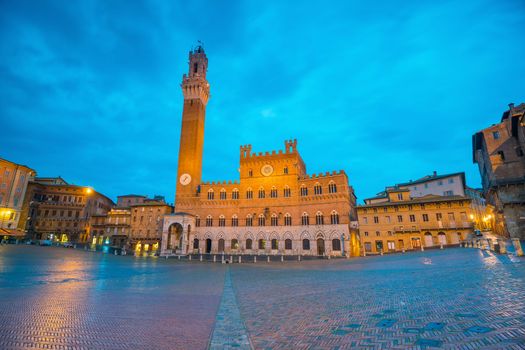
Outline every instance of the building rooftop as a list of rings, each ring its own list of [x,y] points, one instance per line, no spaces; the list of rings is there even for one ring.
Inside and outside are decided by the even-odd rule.
[[[463,179],[463,183],[465,183],[465,173],[461,172],[446,174],[438,175],[435,171],[432,175],[428,175],[416,180],[403,183],[399,183],[394,186],[407,186],[419,184],[427,182],[455,176],[461,176]]]
[[[426,195],[428,196],[419,197],[411,199],[407,201],[385,202],[370,204],[360,205],[356,207],[359,208],[377,207],[386,206],[407,205],[412,204],[419,204],[437,202],[457,201],[458,200],[470,201],[471,199],[467,197],[459,196],[456,195],[450,196]]]

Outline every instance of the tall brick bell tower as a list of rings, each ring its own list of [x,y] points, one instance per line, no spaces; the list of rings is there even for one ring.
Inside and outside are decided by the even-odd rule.
[[[191,206],[193,197],[195,198],[201,181],[202,171],[202,164],[204,137],[205,111],[208,100],[210,96],[209,92],[210,88],[206,77],[208,61],[205,53],[203,47],[200,45],[189,52],[189,70],[188,74],[184,74],[181,86],[183,91],[184,99],[178,163],[178,172],[176,190],[175,203],[177,210],[183,210]]]

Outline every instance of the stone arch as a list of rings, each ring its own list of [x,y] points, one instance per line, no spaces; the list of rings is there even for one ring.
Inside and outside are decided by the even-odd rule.
[[[183,234],[183,226],[179,222],[175,222],[171,224],[170,224],[168,228],[168,238],[167,245],[168,249],[180,248],[182,244]]]

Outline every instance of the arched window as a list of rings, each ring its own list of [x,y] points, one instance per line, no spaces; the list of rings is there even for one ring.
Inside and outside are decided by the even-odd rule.
[[[199,241],[196,237],[193,242],[193,249],[199,249]]]
[[[300,188],[300,195],[303,196],[307,196],[308,194],[308,187],[307,189],[306,185],[302,184]]]
[[[232,199],[239,199],[239,191],[236,187],[234,190],[233,188],[232,195]]]
[[[246,242],[246,248],[247,250],[251,250],[252,248],[252,239],[247,239]]]
[[[263,214],[260,214],[258,218],[258,225],[261,226],[265,226],[265,218]]]
[[[213,189],[209,189],[207,196],[208,200],[213,200],[214,198],[214,193]]]
[[[318,183],[317,182],[314,186],[314,194],[317,195],[321,195],[322,193],[322,188],[320,184]]]
[[[278,196],[278,192],[276,188],[275,187],[275,186],[271,188],[270,197],[273,198],[277,198]]]
[[[206,218],[206,226],[209,227],[213,226],[213,219],[211,215],[208,215]]]
[[[236,239],[232,239],[231,242],[231,249],[234,250],[238,250],[239,246],[238,240]]]
[[[331,212],[331,223],[332,225],[337,224],[339,224],[339,216],[338,214],[335,210]]]
[[[322,213],[321,212],[317,212],[316,215],[316,225],[324,225],[324,217]]]
[[[329,186],[328,184],[328,189],[329,193],[336,193],[337,191],[337,187],[335,183],[336,182],[330,181]]]
[[[291,195],[291,191],[289,186],[287,185],[286,184],[283,190],[283,193],[284,197],[290,197]]]
[[[309,215],[305,212],[304,212],[301,217],[301,222],[303,226],[308,226],[309,224]]]
[[[288,213],[286,213],[284,217],[284,225],[287,226],[291,226],[292,224],[292,218],[290,214]]]
[[[200,227],[200,218],[201,217],[197,216],[195,218],[195,225],[196,227]]]
[[[271,249],[273,250],[277,250],[278,248],[278,243],[277,239],[272,239],[271,242]]]
[[[233,227],[237,227],[238,225],[238,218],[236,214],[234,214],[231,219],[231,226]]]
[[[219,253],[224,252],[225,248],[225,243],[224,239],[220,238],[222,239],[219,239],[218,244],[218,249]]]
[[[338,239],[333,239],[332,242],[332,250],[335,251],[340,251],[341,249],[341,241]]]
[[[271,226],[278,226],[278,218],[277,214],[273,213],[275,214],[272,214],[271,219]]]
[[[251,188],[248,188],[246,192],[246,199],[253,199],[253,192]]]
[[[227,199],[226,196],[226,191],[224,188],[220,190],[220,198],[221,200],[225,200]]]
[[[302,244],[302,249],[305,250],[310,250],[310,240],[308,239],[303,239]]]
[[[253,219],[251,214],[248,214],[246,218],[246,221],[245,226],[253,226]]]
[[[266,241],[263,239],[259,239],[258,244],[258,249],[265,249],[266,245]]]
[[[262,188],[260,188],[258,192],[258,198],[263,199],[265,198],[265,190]]]
[[[220,215],[219,220],[219,225],[220,227],[224,227],[225,225],[225,219],[224,215]]]
[[[286,239],[285,242],[285,250],[292,250],[292,240],[290,239]]]

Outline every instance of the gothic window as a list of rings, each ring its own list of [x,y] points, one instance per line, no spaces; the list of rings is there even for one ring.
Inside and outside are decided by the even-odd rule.
[[[317,195],[321,195],[322,193],[322,188],[320,184],[318,183],[316,183],[314,187],[314,194]]]
[[[196,238],[195,237],[193,244],[193,249],[199,249],[199,240]]]
[[[284,175],[285,174],[288,174],[288,168],[286,165],[283,170]]]
[[[220,194],[220,199],[222,200],[226,200],[226,191],[225,189],[221,189]]]
[[[239,199],[239,193],[238,189],[235,188],[232,192],[232,199]]]
[[[200,218],[201,217],[197,216],[196,215],[195,222],[196,227],[200,227]]]
[[[238,250],[239,246],[238,241],[237,239],[232,239],[231,242],[231,249],[234,250]]]
[[[271,219],[271,226],[278,226],[278,218],[276,214],[272,214]]]
[[[270,197],[273,198],[277,198],[278,194],[277,189],[274,187],[271,188]]]
[[[265,226],[265,218],[263,214],[260,214],[258,218],[258,225],[261,226]]]
[[[304,250],[310,250],[310,241],[307,239],[303,239],[302,244],[303,251]]]
[[[304,212],[301,217],[301,222],[303,226],[308,226],[309,224],[309,217],[307,213],[305,212]]]
[[[249,175],[249,177],[253,177],[253,171],[251,168],[248,173]]]
[[[238,219],[237,215],[233,215],[231,221],[231,226],[236,227],[238,226]]]
[[[332,210],[331,217],[331,223],[332,225],[337,224],[339,224],[339,214],[334,210],[333,212]]]
[[[290,214],[288,213],[286,213],[284,217],[284,225],[287,226],[291,226],[292,224],[292,219]]]
[[[225,219],[224,215],[221,215],[219,218],[219,225],[220,227],[224,227],[225,225]]]
[[[210,189],[208,192],[207,196],[208,200],[213,200],[214,198],[214,193],[213,189]]]
[[[249,214],[246,218],[246,222],[245,226],[252,226],[253,224],[253,219],[251,214]]]
[[[252,239],[247,239],[246,242],[246,248],[247,250],[251,250],[252,248]]]
[[[308,194],[308,188],[303,184],[302,186],[301,184],[300,191],[300,195],[303,196],[307,196]]]
[[[288,185],[285,185],[283,192],[284,197],[290,197],[291,195],[291,191]]]
[[[277,239],[272,239],[271,242],[271,249],[273,250],[277,250],[278,248],[278,243]]]
[[[213,219],[211,215],[208,215],[206,218],[206,226],[209,227],[213,226]]]
[[[321,212],[317,212],[316,217],[316,225],[323,225],[324,223],[324,217],[322,213]]]
[[[335,251],[340,251],[341,249],[341,241],[338,239],[333,239],[332,242],[332,250]]]
[[[329,193],[335,193],[337,192],[337,188],[335,182],[331,181],[328,186],[328,189]]]
[[[252,199],[253,197],[253,192],[251,188],[249,188],[246,192],[246,199]]]
[[[258,249],[265,249],[266,245],[266,241],[263,239],[259,239],[258,244]]]
[[[292,240],[290,239],[286,239],[285,242],[285,250],[292,250]]]
[[[258,198],[263,199],[265,198],[265,190],[262,188],[260,188],[258,192]]]

